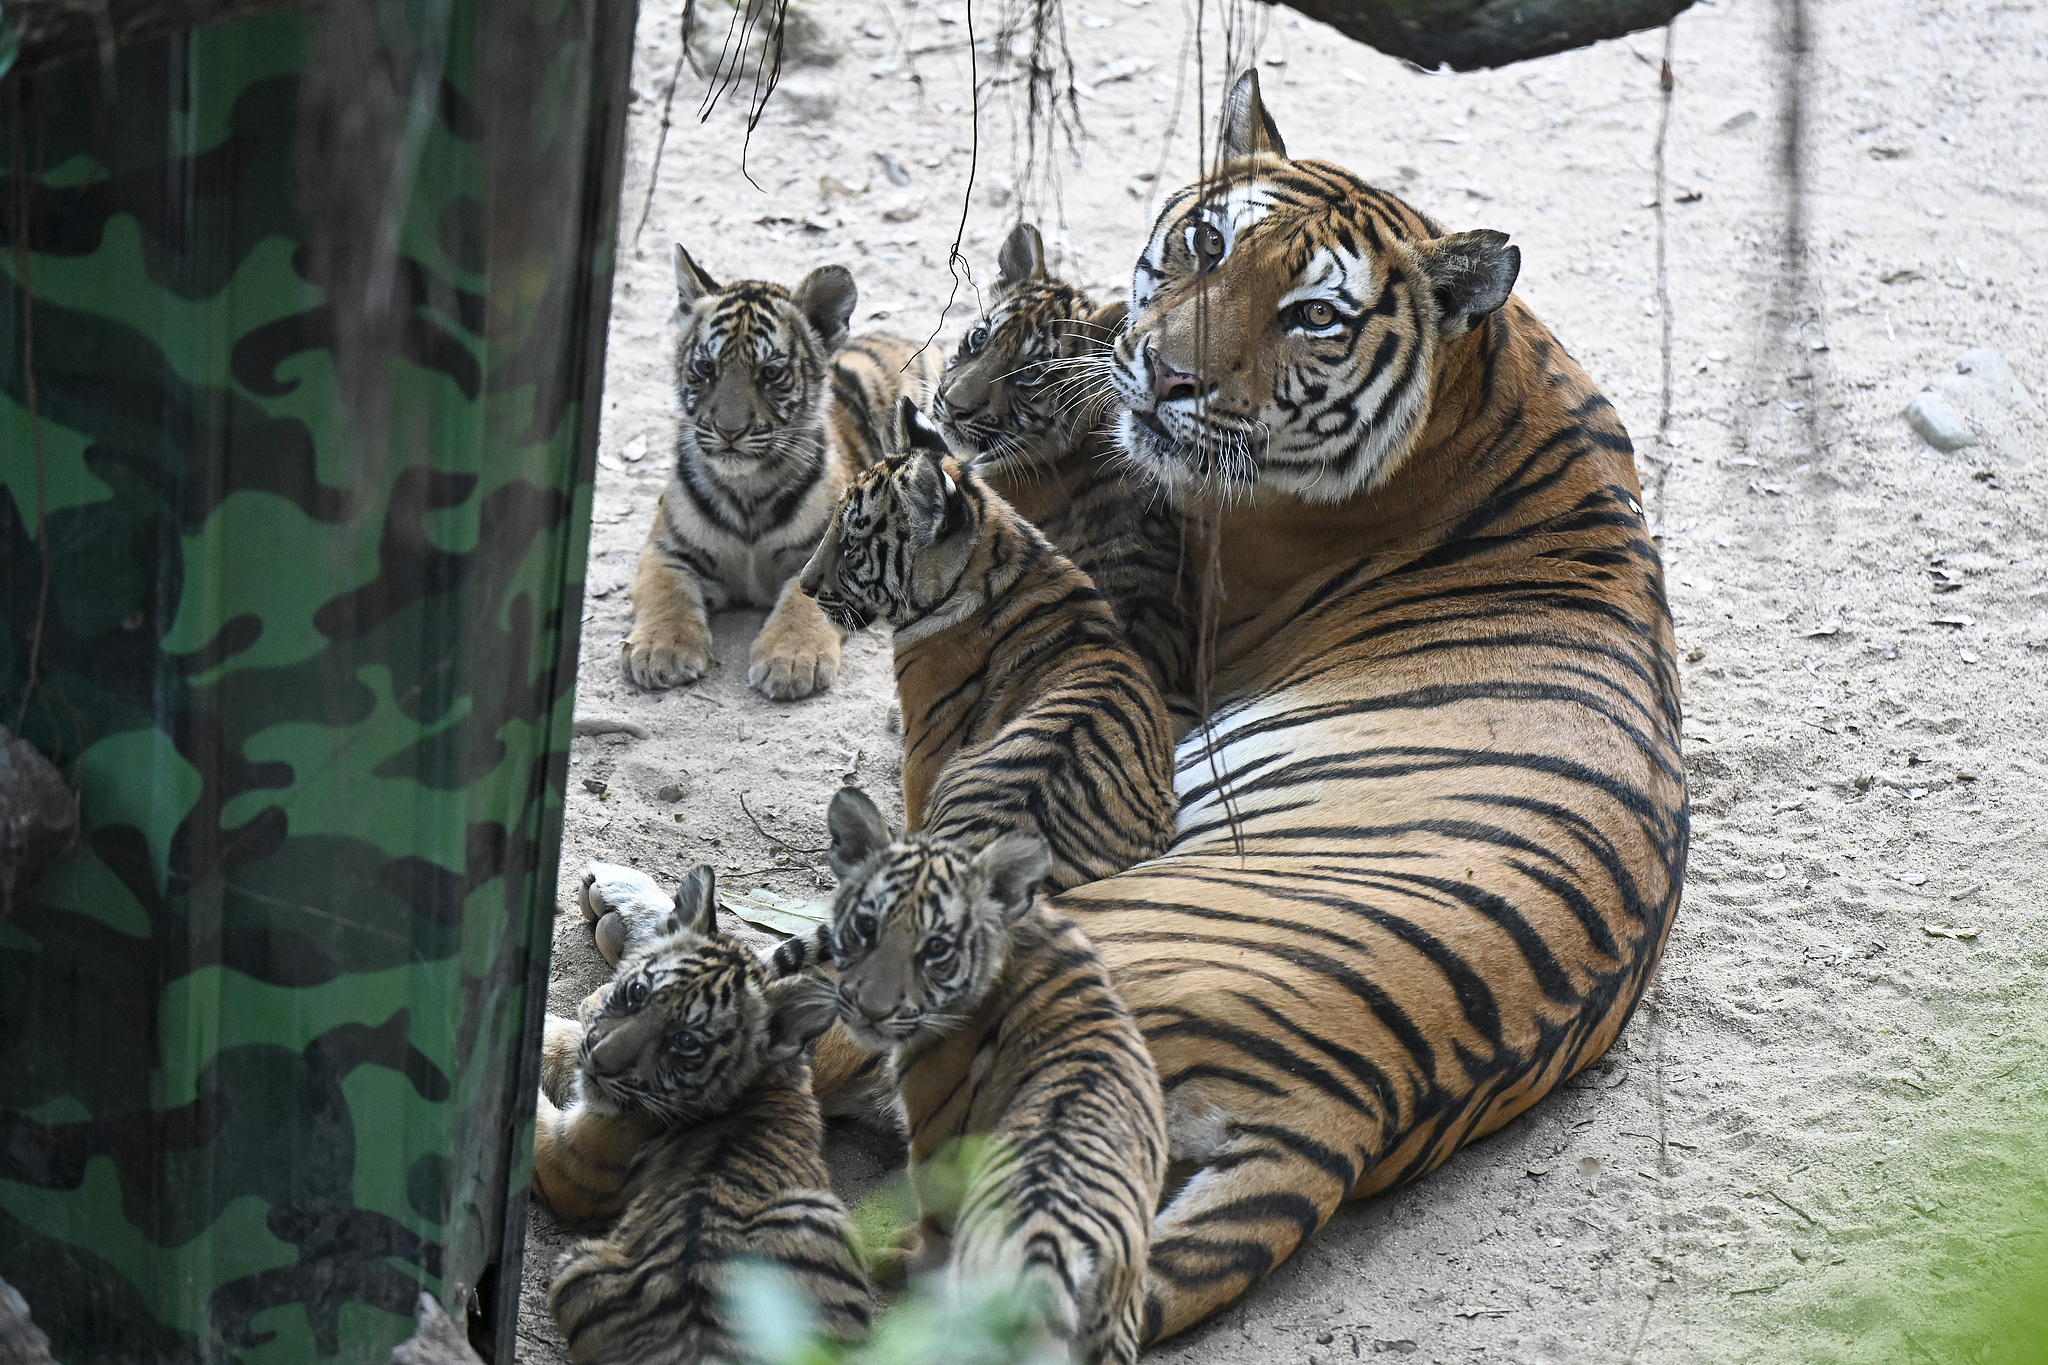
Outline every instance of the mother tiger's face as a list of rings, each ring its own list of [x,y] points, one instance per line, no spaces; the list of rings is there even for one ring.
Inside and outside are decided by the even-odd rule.
[[[976,850],[955,842],[911,834],[895,840],[879,809],[857,788],[842,788],[828,808],[832,865],[840,881],[831,923],[832,956],[838,972],[838,1014],[852,1040],[871,1051],[884,1052],[938,1039],[959,1025],[982,1000],[1008,962],[1011,926],[1033,907],[1036,886],[1050,866],[1047,846],[1036,834],[1007,834]]]
[[[1247,71],[1225,104],[1220,173],[1169,198],[1134,269],[1129,326],[1116,342],[1110,374],[1125,406],[1117,434],[1128,454],[1176,496],[1205,492],[1232,499],[1262,488],[1321,503],[1336,503],[1378,485],[1398,467],[1427,416],[1435,377],[1449,345],[1481,325],[1506,302],[1519,268],[1519,252],[1497,231],[1449,235],[1408,205],[1328,163],[1290,160],[1259,96],[1256,72]]]

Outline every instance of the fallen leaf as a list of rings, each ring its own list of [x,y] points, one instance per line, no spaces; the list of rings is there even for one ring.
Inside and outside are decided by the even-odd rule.
[[[1097,87],[1111,83],[1126,81],[1154,70],[1156,63],[1150,59],[1128,55],[1110,60],[1097,69],[1090,81],[1090,86]]]
[[[802,901],[780,896],[766,888],[756,888],[746,893],[721,893],[720,903],[744,921],[758,927],[792,936],[812,932],[830,917],[831,904],[825,901]]]
[[[1830,622],[1813,628],[1804,632],[1804,638],[1813,638],[1837,635],[1841,629],[1839,623]]]
[[[1929,619],[1930,624],[1942,625],[1956,627],[1970,627],[1976,624],[1975,619],[1967,615],[1952,615]]]

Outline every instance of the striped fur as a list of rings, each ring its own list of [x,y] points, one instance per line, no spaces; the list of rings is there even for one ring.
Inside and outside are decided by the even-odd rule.
[[[1288,160],[1248,73],[1226,106],[1222,174],[1169,200],[1137,265],[1129,325],[1114,355],[1129,452],[1170,486],[1220,571],[1215,712],[1181,748],[1179,836],[1168,856],[1061,895],[1052,907],[1082,925],[1144,1029],[1164,1083],[1178,1187],[1156,1220],[1148,1279],[1147,1338],[1176,1333],[1243,1293],[1351,1198],[1411,1180],[1531,1106],[1611,1045],[1652,976],[1678,902],[1689,836],[1675,663],[1659,557],[1643,519],[1629,441],[1608,401],[1509,289],[1518,260],[1497,233],[1450,236],[1398,199],[1325,162]]]
[[[1179,517],[1152,483],[1123,469],[1101,420],[1109,392],[1096,362],[1124,321],[1124,303],[1098,308],[1079,290],[1047,272],[1041,238],[1033,224],[1019,223],[1001,248],[989,311],[969,328],[940,382],[932,410],[952,451],[1092,579],[1163,691],[1178,738],[1196,720],[1192,615],[1195,598]]]
[[[1053,848],[1049,885],[1060,889],[1108,875],[1164,851],[1173,829],[1170,729],[1157,689],[1091,582],[972,472],[962,470],[924,420],[905,404],[905,438],[922,443],[864,473],[848,491],[800,581],[826,614],[852,628],[883,618],[893,627],[896,682],[905,723],[904,792],[909,828],[978,845],[1015,829],[1040,833]]]
[[[831,990],[810,978],[770,979],[747,949],[716,931],[712,869],[695,868],[665,914],[651,880],[628,869],[594,867],[584,886],[610,894],[604,913],[639,918],[613,981],[585,1001],[579,1022],[549,1019],[536,1133],[534,1191],[569,1221],[612,1225],[567,1252],[550,1295],[550,1307],[570,1345],[570,1360],[674,1365],[739,1359],[725,1305],[727,1271],[739,1259],[758,1259],[783,1268],[816,1303],[824,1330],[840,1339],[863,1335],[869,1320],[869,1292],[844,1207],[832,1194],[822,1155],[823,1126],[801,1049],[834,1018]]]
[[[842,636],[797,590],[793,581],[848,480],[876,459],[897,396],[930,388],[936,366],[911,343],[882,335],[847,339],[847,324],[858,297],[851,274],[836,265],[813,270],[793,291],[771,283],[745,280],[721,288],[678,245],[674,250],[679,303],[674,381],[679,418],[674,473],[661,498],[634,580],[632,632],[622,648],[621,669],[637,687],[662,688],[695,681],[711,666],[708,613],[734,605],[772,608],[750,651],[748,682],[773,699],[795,699],[823,689],[837,676]]]
[[[1045,1333],[1071,1344],[1079,1361],[1129,1363],[1139,1352],[1145,1248],[1168,1157],[1158,1077],[1136,1026],[1093,948],[1072,921],[1046,913],[1035,889],[1047,872],[1051,855],[1038,833],[1012,832],[989,842],[912,834],[896,839],[871,801],[850,787],[831,806],[832,861],[841,883],[827,935],[838,984],[840,1018],[853,1042],[886,1057],[900,1105],[928,1258],[944,1252],[947,1281],[956,1291],[975,1285],[1012,1285],[1036,1299]],[[949,809],[934,804],[935,823],[948,824]]]

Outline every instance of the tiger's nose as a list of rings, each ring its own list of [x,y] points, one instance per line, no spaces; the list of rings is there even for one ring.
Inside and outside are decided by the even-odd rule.
[[[1152,381],[1153,400],[1157,404],[1179,398],[1193,398],[1197,396],[1197,376],[1178,370],[1163,359],[1159,352],[1148,344],[1146,348],[1147,361]]]
[[[712,425],[714,433],[724,442],[729,445],[737,444],[747,433],[749,426],[745,423],[733,428],[728,428],[714,418]]]

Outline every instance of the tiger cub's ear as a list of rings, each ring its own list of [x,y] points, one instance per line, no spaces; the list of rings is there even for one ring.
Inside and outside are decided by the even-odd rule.
[[[1040,233],[1033,224],[1020,221],[1011,231],[1000,249],[998,259],[1000,284],[1013,286],[1032,279],[1042,279],[1046,276],[1044,247]]]
[[[888,823],[870,798],[858,788],[842,787],[830,803],[827,820],[831,841],[829,860],[835,875],[843,882],[850,879],[870,857],[888,845],[891,835]]]
[[[794,300],[828,354],[835,351],[847,340],[850,319],[858,300],[857,287],[851,273],[842,266],[830,265],[813,270],[801,281],[794,292]]]
[[[720,287],[693,259],[681,244],[672,244],[672,259],[679,303],[686,309],[701,298],[717,292]]]
[[[970,520],[971,511],[957,481],[944,464],[950,453],[939,431],[905,397],[901,414],[907,451],[912,457],[902,476],[902,491],[918,521],[916,528],[922,546],[933,545],[955,533]]]
[[[787,977],[769,983],[765,991],[768,1006],[766,1060],[775,1063],[794,1059],[812,1039],[826,1031],[837,1019],[836,988],[818,976],[805,974]]]
[[[1050,858],[1047,842],[1038,833],[1012,832],[994,841],[977,856],[974,865],[977,872],[986,879],[989,897],[1000,907],[1004,924],[1014,923],[1028,911],[1033,903],[1037,885],[1049,872]]]
[[[1234,84],[1226,100],[1222,117],[1220,156],[1224,164],[1262,153],[1285,159],[1287,154],[1284,143],[1273,120],[1263,105],[1256,69],[1247,69]]]
[[[1071,333],[1082,351],[1108,348],[1127,324],[1129,312],[1129,301],[1120,299],[1094,311]]]
[[[1521,254],[1504,233],[1487,229],[1454,234],[1422,244],[1417,250],[1421,265],[1429,280],[1438,310],[1438,332],[1441,337],[1455,337],[1471,330],[1506,303],[1518,276]]]
[[[684,877],[675,894],[670,933],[681,927],[708,938],[716,935],[716,910],[717,900],[714,868],[700,863]]]
[[[948,448],[941,432],[932,423],[912,396],[905,394],[899,397],[894,415],[898,446],[905,451],[920,450],[940,456],[948,454]]]

